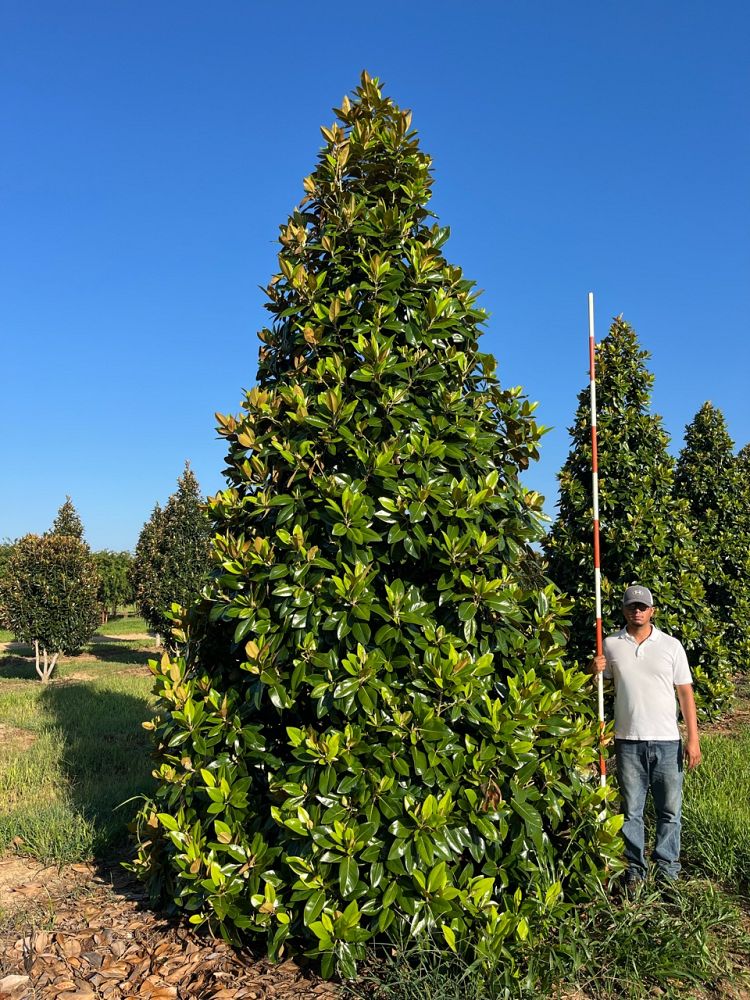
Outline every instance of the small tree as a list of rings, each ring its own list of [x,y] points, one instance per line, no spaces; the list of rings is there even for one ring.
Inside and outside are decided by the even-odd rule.
[[[169,642],[173,625],[170,609],[173,603],[186,607],[197,599],[209,567],[211,528],[197,479],[186,462],[185,471],[178,480],[176,492],[170,497],[164,509],[157,504],[148,522],[144,525],[136,547],[131,576],[135,600],[142,615],[152,630],[161,635]]]
[[[625,587],[636,581],[653,588],[658,609],[657,624],[684,642],[693,671],[698,706],[703,715],[714,715],[728,708],[732,690],[728,653],[722,636],[723,628],[709,609],[702,580],[705,568],[693,537],[694,523],[687,503],[673,496],[674,462],[667,450],[668,437],[658,416],[649,412],[653,377],[644,364],[650,355],[641,349],[634,330],[618,316],[604,340],[596,347],[603,619],[606,631],[621,627],[620,599]],[[594,589],[593,585],[591,452],[589,387],[579,395],[570,453],[559,475],[560,489],[559,514],[545,542],[550,574],[555,582],[575,599],[570,642],[571,653],[581,661],[591,658],[594,642]]]
[[[0,602],[4,622],[19,641],[31,643],[35,651],[36,669],[42,681],[49,681],[60,653],[76,653],[91,636],[99,623],[97,594],[99,583],[93,560],[87,546],[76,536],[51,533],[40,537],[32,534],[25,536],[16,543],[8,563],[6,575],[0,582]]]
[[[228,447],[227,488],[211,500],[216,568],[206,599],[188,618],[181,655],[154,665],[161,705],[155,722],[160,788],[141,815],[140,873],[201,923],[230,939],[261,936],[274,957],[291,946],[350,976],[369,938],[430,935],[517,974],[514,962],[529,933],[543,933],[579,895],[587,895],[617,851],[618,818],[599,819],[609,795],[595,780],[590,678],[563,663],[565,603],[537,566],[528,546],[539,537],[539,497],[522,488],[518,475],[536,456],[540,432],[527,399],[497,382],[495,360],[478,349],[484,315],[470,281],[442,255],[448,231],[429,221],[430,163],[403,113],[365,73],[353,103],[345,99],[306,187],[307,202],[281,227],[279,269],[267,290],[273,325],[262,331],[258,383],[245,397],[240,416],[218,417]]]
[[[101,550],[93,554],[100,581],[98,596],[102,612],[102,619],[106,622],[110,614],[116,614],[119,606],[132,601],[132,589],[130,575],[133,558],[128,551],[117,552],[106,550]]]
[[[74,537],[83,542],[84,530],[83,525],[75,507],[72,502],[70,496],[66,496],[66,500],[59,509],[49,533],[57,535]]]

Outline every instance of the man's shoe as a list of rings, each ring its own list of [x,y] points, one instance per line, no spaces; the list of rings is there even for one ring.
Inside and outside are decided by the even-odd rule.
[[[674,901],[679,895],[678,879],[661,873],[656,876],[655,880],[656,886],[662,898],[667,901]]]
[[[628,898],[634,898],[640,894],[645,883],[645,879],[633,874],[627,874],[624,883],[624,895]]]

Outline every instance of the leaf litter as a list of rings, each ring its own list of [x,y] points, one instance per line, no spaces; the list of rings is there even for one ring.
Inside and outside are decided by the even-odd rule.
[[[0,1000],[117,1000],[134,997],[163,1000],[335,1000],[341,995],[338,987],[323,980],[291,958],[276,964],[197,933],[186,921],[151,911],[142,886],[124,871],[80,865],[49,869],[17,857],[0,860]]]

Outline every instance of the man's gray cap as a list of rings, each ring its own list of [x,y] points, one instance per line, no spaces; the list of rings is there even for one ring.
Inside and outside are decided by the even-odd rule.
[[[651,591],[647,588],[639,585],[634,585],[627,588],[623,594],[622,605],[626,606],[633,603],[642,603],[649,607],[653,607],[653,599]]]

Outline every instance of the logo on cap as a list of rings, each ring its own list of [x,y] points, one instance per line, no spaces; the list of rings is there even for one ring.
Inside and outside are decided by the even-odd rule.
[[[653,598],[650,589],[638,585],[634,585],[627,588],[624,593],[622,602],[623,606],[634,603],[642,603],[649,607],[653,607]]]

